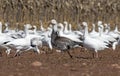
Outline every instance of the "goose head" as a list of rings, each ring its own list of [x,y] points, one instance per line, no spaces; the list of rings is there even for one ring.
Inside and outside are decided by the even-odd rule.
[[[64,21],[63,24],[67,27],[68,26],[68,22],[66,21]]]
[[[26,35],[29,33],[28,30],[33,27],[29,24],[25,24],[27,25],[24,25],[24,31]]]
[[[98,26],[101,25],[102,25],[102,21],[98,21]]]
[[[31,24],[28,24],[24,25],[24,27],[28,29],[32,28]]]
[[[57,31],[57,21],[54,19],[52,19],[50,24],[51,24],[53,29],[56,31]]]
[[[37,28],[34,24],[33,28],[35,29],[33,30],[35,34],[37,30]]]
[[[7,28],[9,24],[9,22],[6,22],[5,25]]]
[[[64,28],[64,27],[62,23],[59,23],[57,28],[59,29],[57,30],[63,32]]]
[[[52,25],[56,25],[57,23],[58,22],[54,19],[52,19],[51,22]]]
[[[88,26],[87,22],[82,22],[83,26],[86,27]]]
[[[9,26],[8,28],[9,23],[8,22],[4,24],[6,28],[5,28],[4,32],[9,32]]]
[[[108,24],[104,24],[105,28],[105,33],[108,33],[110,30],[110,28]]]
[[[103,30],[104,26],[103,28],[103,25],[99,25],[98,28],[99,30]]]
[[[65,25],[64,32],[67,33],[68,33],[68,23],[69,22],[65,21],[62,23]]]

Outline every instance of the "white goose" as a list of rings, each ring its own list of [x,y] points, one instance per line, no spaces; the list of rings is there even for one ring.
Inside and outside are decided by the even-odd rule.
[[[95,37],[100,35],[98,34],[100,33],[96,32],[95,28],[95,24],[92,24],[93,28],[91,32],[89,33],[91,37]]]
[[[113,31],[109,31],[107,34],[117,40],[113,43],[113,50],[115,50],[117,45],[119,44],[120,36],[120,32],[118,30],[117,24],[115,28]]]
[[[69,24],[69,31],[68,29],[69,33],[72,33],[78,35],[83,36],[83,32],[75,30],[73,32],[72,27],[72,26],[73,25]]]
[[[0,21],[0,46],[3,47],[7,49],[6,51],[7,55],[9,54],[11,49],[8,47],[4,45],[4,44],[13,40],[15,39],[11,38],[12,37],[4,33],[2,33],[2,23]]]
[[[62,31],[66,34],[68,34],[69,33],[68,28],[68,22],[66,21],[64,21],[64,26],[65,24],[64,31]]]
[[[107,43],[111,45],[110,48],[111,46],[113,50],[115,50],[117,41],[118,40],[113,37],[109,35],[104,33],[103,30],[104,28],[102,24],[101,24],[97,26],[102,27],[100,29],[101,33],[100,31],[100,36],[102,40],[107,42]]]
[[[32,38],[29,36],[28,28],[32,27],[30,25],[25,26],[25,33],[26,33],[26,35],[25,38],[16,39],[10,42],[6,43],[6,46],[12,47],[15,48],[17,50],[15,56],[19,55],[22,51],[21,50],[30,50],[30,49],[33,49],[33,47],[32,46],[34,46],[31,44],[31,41],[33,39],[33,37]],[[36,49],[34,50],[37,51],[37,53],[40,53],[39,49],[37,49],[37,46],[35,46]],[[37,42],[39,42],[37,38]],[[31,45],[32,45],[32,46]]]
[[[43,44],[44,45],[48,45],[51,50],[52,50],[51,40],[51,36],[50,38],[52,32],[52,28],[49,27],[45,32],[40,33],[37,31],[37,27],[36,26],[32,26],[35,28],[34,31],[34,36],[32,37],[39,37],[42,42],[43,40]],[[46,44],[44,44],[44,43],[48,43]]]
[[[43,24],[41,20],[40,21],[40,29],[41,31],[45,31],[46,30],[43,26]]]
[[[43,41],[43,45],[48,45],[51,50],[52,50],[51,37],[52,29],[53,28],[49,29],[44,33],[41,35],[45,37],[41,40]]]
[[[108,34],[110,31],[110,26],[108,24],[104,24],[105,26],[105,32],[103,33]]]
[[[57,31],[59,32],[59,36],[68,38],[74,41],[79,42],[83,42],[80,40],[81,36],[77,35],[74,33],[65,34],[63,31],[64,31],[64,28],[62,23],[60,23],[57,25],[61,28]]]
[[[86,22],[83,22],[84,28],[85,26],[84,38],[83,42],[83,46],[88,49],[93,50],[96,52],[96,56],[98,59],[98,51],[103,50],[106,48],[108,48],[107,45],[107,43],[105,43],[102,41],[96,38],[94,38],[90,37],[89,33],[88,32],[88,26]]]

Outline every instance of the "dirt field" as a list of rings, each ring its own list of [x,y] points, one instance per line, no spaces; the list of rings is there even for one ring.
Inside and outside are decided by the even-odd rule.
[[[99,53],[99,57],[98,59],[94,58],[92,58],[92,51],[82,50],[81,52],[80,48],[73,49],[71,52],[71,53],[74,57],[73,59],[69,58],[68,54],[66,53],[60,53],[53,51],[47,52],[44,54],[37,55],[31,51],[22,53],[21,56],[17,57],[13,57],[14,53],[13,51],[9,57],[8,58],[4,52],[2,52],[2,56],[0,59],[0,76],[119,76],[120,74],[120,49],[119,51],[120,47],[118,47],[116,51],[108,50],[100,51]]]

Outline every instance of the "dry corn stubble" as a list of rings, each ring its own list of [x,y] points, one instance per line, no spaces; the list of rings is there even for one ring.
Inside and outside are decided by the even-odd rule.
[[[39,26],[39,20],[42,20],[44,24],[44,27],[47,27],[50,20],[54,18],[59,22],[67,21],[73,25],[73,26],[71,27],[76,28],[76,24],[81,23],[79,22],[85,21],[89,22],[91,25],[91,23],[95,23],[99,20],[102,20],[104,22],[108,23],[108,22],[112,24],[113,26],[113,23],[119,24],[120,20],[120,1],[118,0],[0,0],[0,21],[5,22],[9,22],[13,25],[17,22],[22,23],[19,25],[23,26],[24,23],[29,23],[34,24],[38,26]],[[11,26],[13,27],[15,26]]]

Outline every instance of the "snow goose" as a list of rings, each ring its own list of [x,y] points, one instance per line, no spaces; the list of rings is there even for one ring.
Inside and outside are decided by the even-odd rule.
[[[10,23],[5,23],[5,27],[6,27],[4,31],[4,33],[7,33],[9,30],[8,24]]]
[[[45,33],[41,34],[44,38],[42,39],[43,43],[43,47],[45,45],[46,46],[47,44],[52,51],[51,37],[52,29],[49,28]]]
[[[100,31],[100,38],[104,41],[105,41],[109,44],[111,45],[108,47],[112,47],[113,50],[115,50],[116,46],[115,48],[116,43],[118,40],[118,38],[115,38],[109,35],[110,34],[105,34],[103,31],[104,28],[102,24],[100,25],[99,25],[101,33]]]
[[[106,34],[114,38],[115,39],[117,40],[113,43],[113,49],[114,51],[116,47],[119,43],[120,36],[120,32],[118,30],[117,24],[115,28],[113,31],[110,31]]]
[[[65,34],[64,31],[64,27],[62,23],[59,23],[58,26],[59,27],[61,28],[56,31],[60,32],[58,33],[60,37],[65,37],[74,41],[78,42],[82,42],[83,41],[79,39],[81,39],[81,36],[79,35],[74,34],[76,33],[71,33]]]
[[[41,31],[45,31],[46,30],[43,26],[43,24],[41,20],[40,21],[40,29]]]
[[[52,50],[51,39],[50,35],[51,37],[52,28],[49,27],[47,30],[41,33],[38,33],[37,31],[37,27],[35,26],[32,27],[36,28],[34,30],[34,36],[35,34],[37,38],[38,36],[42,42],[43,41],[42,45],[43,43],[43,47],[44,45],[48,45],[51,50]]]
[[[66,21],[64,21],[65,29],[64,27],[64,32],[65,34],[69,33],[68,28],[68,22]]]
[[[11,49],[8,47],[4,45],[4,44],[13,40],[15,40],[8,35],[3,33],[2,32],[2,23],[0,21],[0,46],[6,48],[7,50],[6,49],[7,56],[9,54]]]
[[[9,35],[14,34],[12,33],[17,33],[15,32],[17,31],[9,28],[10,27],[10,23],[6,22],[8,23],[5,23],[5,27],[6,27],[4,31],[3,32]]]
[[[105,26],[105,32],[103,33],[108,34],[110,31],[110,26],[108,24],[104,24]]]
[[[80,31],[74,30],[73,32],[72,27],[72,25],[71,24],[67,25],[69,26],[69,31],[68,29],[69,33],[73,33],[80,36],[83,36],[83,33]]]
[[[44,46],[48,45],[51,50],[52,50],[53,46],[52,48],[51,39],[52,29],[54,25],[54,28],[56,29],[53,29],[57,31],[58,30],[57,27],[58,24],[56,20],[54,19],[52,19],[49,26],[45,32],[41,33],[41,36],[45,38],[42,39],[43,43],[43,47]]]
[[[102,42],[104,41],[98,40],[100,39],[90,37],[89,33],[88,32],[88,26],[86,22],[83,22],[83,26],[85,27],[84,38],[83,43],[83,47],[88,48],[86,49],[94,50],[96,53],[96,58],[100,57],[98,55],[98,51],[103,50],[106,48],[108,48],[107,45],[109,44]]]
[[[5,44],[6,46],[11,47],[16,49],[16,53],[15,56],[18,56],[22,51],[23,50],[28,50],[33,49],[33,46],[31,46],[31,39],[35,38],[36,38],[38,37],[33,37],[31,38],[29,35],[28,27],[29,28],[32,26],[28,25],[23,27],[25,27],[25,32],[26,36],[24,38],[16,39],[12,41]],[[38,52],[36,53],[40,53],[40,52],[37,48],[37,46],[35,46],[36,50],[34,50]],[[37,42],[40,42],[38,40],[37,38]],[[33,44],[32,43],[32,45],[33,45]]]
[[[99,35],[98,31],[97,33],[95,29],[95,24],[92,24],[93,27],[91,32],[88,34],[92,37],[95,37]]]

